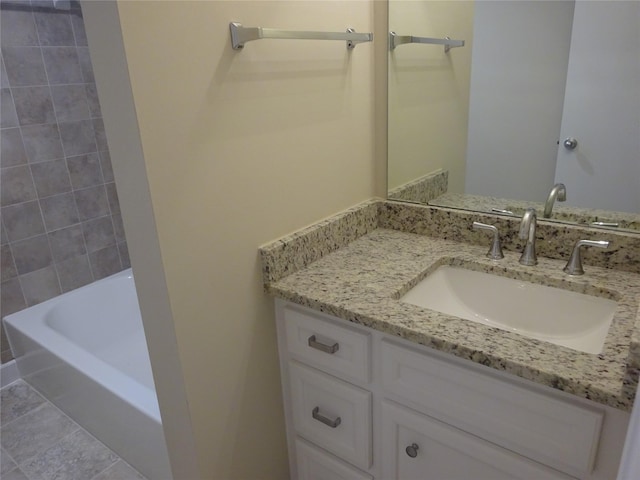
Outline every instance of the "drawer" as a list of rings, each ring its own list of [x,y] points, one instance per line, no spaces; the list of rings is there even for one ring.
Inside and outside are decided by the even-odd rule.
[[[362,469],[369,469],[372,459],[371,406],[371,393],[292,360],[289,364],[289,371],[293,418],[293,427],[299,435]]]
[[[370,378],[370,369],[369,364],[371,339],[370,335],[345,326],[340,325],[321,316],[296,307],[286,306],[283,310],[283,315],[287,350],[298,359],[317,368],[340,377],[368,383]]]
[[[382,401],[382,430],[385,434],[382,441],[382,478],[387,479],[458,480],[529,480],[534,479],[557,480],[571,480],[566,475],[431,418],[387,401]]]
[[[373,480],[372,476],[355,468],[326,452],[297,437],[295,441],[297,470],[297,480]]]
[[[466,368],[433,355],[383,340],[381,344],[381,364],[383,389],[388,396],[398,398],[431,416],[525,456],[575,476],[587,475],[593,470],[604,413],[600,409],[562,400],[535,388],[497,378],[495,374],[481,372],[478,368]]]

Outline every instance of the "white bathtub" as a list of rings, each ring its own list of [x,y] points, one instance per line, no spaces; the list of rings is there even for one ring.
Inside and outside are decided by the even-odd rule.
[[[48,399],[148,478],[154,480],[166,480],[171,478],[169,463],[159,410],[132,272],[128,269],[117,274],[57,297],[4,318],[6,331],[21,377],[32,385]]]

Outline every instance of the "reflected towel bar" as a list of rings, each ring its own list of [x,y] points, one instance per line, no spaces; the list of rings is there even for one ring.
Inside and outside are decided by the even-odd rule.
[[[283,30],[258,27],[245,27],[239,23],[233,22],[229,24],[231,37],[232,46],[234,50],[241,50],[246,42],[263,38],[276,39],[344,40],[347,44],[347,49],[353,49],[358,43],[369,42],[373,40],[373,33],[356,33],[353,29],[349,28],[346,32],[323,32],[301,31],[287,31]]]
[[[412,43],[443,45],[445,53],[448,53],[451,48],[461,47],[465,45],[465,40],[453,40],[448,37],[442,38],[435,38],[397,35],[395,32],[389,32],[389,40],[390,50],[394,50],[398,46],[403,44]]]

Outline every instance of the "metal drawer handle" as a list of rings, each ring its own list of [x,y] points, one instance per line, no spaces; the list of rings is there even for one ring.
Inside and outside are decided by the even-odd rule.
[[[332,428],[338,427],[341,423],[341,419],[342,418],[338,417],[334,420],[328,418],[324,416],[319,413],[319,408],[317,405],[312,411],[313,418]]]
[[[335,354],[339,349],[339,345],[337,342],[332,345],[327,345],[317,341],[315,335],[313,335],[308,338],[308,345],[311,347],[319,350],[329,354]]]
[[[412,458],[416,458],[418,453],[419,447],[417,444],[413,443],[413,444],[407,447],[406,448],[406,452],[408,456]]]

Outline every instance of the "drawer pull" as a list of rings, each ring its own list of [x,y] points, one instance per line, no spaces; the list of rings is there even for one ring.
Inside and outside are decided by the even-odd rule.
[[[416,458],[418,453],[419,447],[417,444],[413,443],[413,444],[407,447],[406,448],[406,452],[408,456],[412,458]]]
[[[329,354],[335,354],[339,349],[339,344],[335,343],[332,345],[327,345],[317,341],[315,335],[313,335],[308,338],[308,345],[311,347],[319,350]]]
[[[335,428],[341,424],[341,419],[342,418],[338,417],[334,420],[328,418],[324,416],[319,413],[319,407],[316,406],[312,411],[312,415],[314,419],[319,421],[324,424],[332,428]]]

